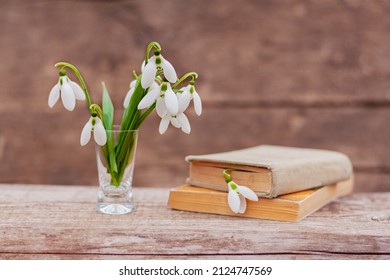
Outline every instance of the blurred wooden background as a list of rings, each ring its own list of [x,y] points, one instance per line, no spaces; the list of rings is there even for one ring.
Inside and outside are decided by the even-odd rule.
[[[52,110],[47,107],[48,93],[58,78],[54,63],[63,60],[76,64],[86,80],[95,102],[100,102],[101,91],[100,82],[105,80],[117,109],[117,119],[121,116],[123,99],[127,91],[132,69],[139,71],[145,47],[152,39],[162,43],[164,56],[173,63],[179,73],[193,70],[201,74],[196,86],[204,101],[204,115],[196,117],[192,108],[189,113],[192,129],[190,137],[171,127],[163,137],[158,134],[158,115],[151,116],[141,129],[135,176],[135,185],[171,187],[184,182],[188,168],[184,160],[185,155],[217,152],[263,144],[269,144],[330,149],[343,152],[351,157],[356,173],[356,191],[390,191],[390,153],[389,149],[390,121],[390,1],[361,1],[357,0],[307,1],[204,0],[90,1],[40,1],[0,0],[0,182],[15,183],[74,184],[97,185],[97,177],[93,144],[80,148],[79,139],[82,128],[89,117],[83,103],[78,103],[75,112],[67,112],[60,103]]]

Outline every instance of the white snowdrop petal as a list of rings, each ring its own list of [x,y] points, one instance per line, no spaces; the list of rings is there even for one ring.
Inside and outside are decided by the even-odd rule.
[[[124,108],[127,108],[128,107],[135,88],[130,88],[130,89],[127,93],[123,104]]]
[[[150,60],[149,58],[148,64],[145,67],[142,72],[141,83],[142,87],[145,89],[149,87],[153,84],[157,70],[157,67],[155,63],[155,59],[153,56]]]
[[[61,87],[61,98],[64,106],[67,110],[72,111],[74,110],[76,102],[75,96],[71,87],[69,83],[65,81]]]
[[[150,107],[155,101],[160,93],[160,88],[155,88],[147,93],[142,99],[138,105],[138,109],[144,109]]]
[[[95,118],[94,134],[94,138],[96,143],[101,146],[105,145],[107,141],[107,137],[105,129],[102,122],[99,118]]]
[[[191,94],[187,91],[189,90],[185,90],[184,92],[178,95],[179,111],[180,112],[184,112],[188,107],[190,103],[191,98]]]
[[[234,213],[238,213],[240,209],[240,200],[239,196],[235,191],[231,190],[228,193],[228,204],[230,208]]]
[[[144,60],[141,65],[141,72],[143,72],[145,67],[145,60]],[[155,56],[151,56],[153,57],[149,58],[148,62],[151,61],[155,61]]]
[[[51,90],[49,95],[48,104],[51,109],[57,102],[60,96],[60,85],[58,82]]]
[[[76,83],[72,81],[69,82],[69,83],[74,93],[76,99],[79,100],[85,100],[86,98],[84,93],[81,87]]]
[[[167,83],[168,87],[164,94],[165,96],[164,98],[166,107],[167,107],[168,112],[172,113],[171,114],[171,115],[175,115],[178,113],[179,109],[178,99],[176,95],[173,91],[169,83],[168,85]]]
[[[165,100],[164,99],[159,97],[157,100],[156,106],[156,110],[159,117],[162,118],[166,115],[167,115],[168,111],[165,104]]]
[[[237,191],[241,194],[246,198],[253,201],[258,201],[258,197],[255,193],[254,191],[249,188],[245,186],[243,186],[237,185]]]
[[[175,70],[171,63],[162,57],[162,55],[160,55],[161,59],[162,59],[162,63],[161,68],[162,66],[163,72],[165,77],[169,82],[174,83],[177,81],[177,75]]]
[[[174,127],[179,128],[181,128],[181,124],[180,123],[176,117],[172,117],[171,119],[171,123]]]
[[[80,141],[81,146],[82,146],[86,145],[89,141],[91,136],[92,124],[92,118],[90,118],[88,122],[85,125],[83,129],[81,134]]]
[[[193,94],[192,92],[194,103],[194,108],[197,115],[200,116],[202,112],[202,104],[201,99],[199,95],[194,88]]]
[[[184,113],[179,113],[177,116],[177,120],[179,121],[181,125],[182,131],[188,134],[190,134],[191,130],[190,124],[188,119]]]
[[[160,87],[158,83],[155,81],[154,81],[150,88],[150,90],[152,90],[156,88],[159,88]]]
[[[160,134],[164,134],[166,131],[169,125],[170,120],[171,116],[169,114],[167,115],[161,119],[159,127],[159,132]]]
[[[136,78],[135,80],[133,80],[131,81],[129,86],[130,88],[130,89],[134,87],[135,87],[135,86],[137,82]]]
[[[240,201],[240,207],[238,213],[245,213],[246,207],[247,205],[245,197],[243,195],[239,195]]]

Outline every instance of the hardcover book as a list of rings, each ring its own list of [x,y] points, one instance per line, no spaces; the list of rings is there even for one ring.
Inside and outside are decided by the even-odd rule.
[[[174,188],[170,192],[168,204],[173,209],[216,214],[235,216],[256,218],[285,221],[298,221],[317,210],[336,198],[351,192],[353,187],[353,177],[349,178],[351,179],[332,184],[308,190],[282,195],[276,198],[261,198],[256,202],[252,201],[248,201],[245,213],[241,214],[234,214],[229,207],[227,198],[228,194],[225,192],[185,185]]]
[[[223,174],[223,169],[231,169],[231,176],[237,184],[246,186],[250,188],[260,197],[276,197],[280,195],[296,192],[320,186],[328,185],[351,178],[353,173],[351,162],[347,156],[338,152],[324,150],[262,145],[250,148],[228,152],[204,155],[192,156],[187,156],[186,159],[190,164],[190,172],[187,183],[194,186],[223,191],[227,191],[226,183]]]

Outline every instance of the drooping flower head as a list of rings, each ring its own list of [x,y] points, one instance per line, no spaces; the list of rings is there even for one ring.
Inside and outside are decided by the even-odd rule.
[[[242,186],[237,184],[233,181],[229,172],[233,170],[230,169],[224,169],[223,174],[225,176],[225,180],[228,186],[228,204],[233,213],[245,213],[246,207],[246,199],[248,199],[254,201],[258,201],[258,197],[254,191],[249,188],[245,186]]]
[[[82,131],[80,139],[80,143],[82,146],[86,145],[89,141],[91,137],[91,134],[93,131],[94,135],[94,139],[97,144],[101,146],[105,145],[107,141],[107,137],[105,129],[102,122],[100,118],[95,115],[91,116],[87,123],[85,125]]]
[[[160,134],[164,134],[167,130],[170,123],[175,127],[177,128],[181,128],[182,131],[187,134],[190,134],[191,130],[190,124],[188,119],[184,112],[187,108],[188,107],[188,103],[186,103],[186,100],[178,98],[178,113],[176,114],[172,114],[167,110],[163,111],[165,112],[160,112],[159,116],[162,118],[160,122],[159,128],[159,132]],[[180,97],[180,94],[177,94],[178,97]],[[156,104],[157,110],[159,113],[158,108]]]
[[[245,186],[237,185],[234,181],[230,181],[228,184],[228,203],[231,210],[235,213],[244,213],[246,209],[246,199],[248,199],[254,201],[258,201],[258,196],[249,188]]]
[[[141,84],[144,89],[149,88],[153,84],[158,69],[162,69],[164,76],[169,82],[174,83],[177,81],[177,75],[175,70],[171,63],[164,58],[161,54],[159,50],[155,50],[154,55],[148,60],[146,66],[144,61],[142,65],[142,73]]]
[[[178,99],[171,86],[169,82],[164,82],[158,87],[150,88],[148,92],[139,103],[138,108],[140,110],[150,107],[156,101],[157,101],[156,105],[156,109],[158,114],[161,118],[165,116],[168,111],[171,115],[176,115],[179,111],[179,104]]]
[[[60,76],[58,82],[51,90],[49,95],[48,104],[51,109],[55,105],[60,97],[65,108],[70,111],[74,110],[76,104],[76,100],[85,100],[85,96],[83,91],[80,86],[76,83],[70,80],[65,71],[62,70],[59,72]]]
[[[185,87],[181,88],[182,93],[179,97],[179,101],[180,99],[184,100],[181,102],[188,107],[189,104],[192,99],[194,103],[194,108],[197,115],[200,116],[202,112],[202,104],[201,99],[195,88],[194,82],[192,80],[189,85]]]

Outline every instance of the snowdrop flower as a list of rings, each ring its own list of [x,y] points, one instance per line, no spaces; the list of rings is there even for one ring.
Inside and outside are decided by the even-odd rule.
[[[70,111],[74,111],[76,100],[85,100],[85,96],[83,91],[80,86],[76,83],[70,80],[66,74],[60,71],[60,77],[58,82],[52,89],[49,95],[48,104],[51,109],[57,102],[61,94],[62,102],[65,108]]]
[[[176,115],[172,115],[168,113],[161,119],[159,127],[159,132],[160,134],[164,134],[168,128],[170,122],[174,127],[178,128],[182,128],[180,129],[187,134],[190,134],[191,130],[191,129],[188,118],[187,117],[183,112],[180,112]]]
[[[89,141],[91,137],[91,133],[93,130],[94,134],[94,139],[97,144],[101,146],[105,145],[107,141],[107,136],[102,122],[100,118],[96,116],[94,117],[92,116],[85,125],[83,129],[81,134],[80,143],[82,146],[86,145]]]
[[[256,194],[249,188],[245,186],[241,186],[236,184],[233,180],[228,183],[228,203],[231,210],[235,213],[244,213],[246,209],[246,199],[248,199],[254,201],[258,201],[258,198]]]
[[[129,91],[128,91],[123,104],[124,108],[127,108],[130,102],[131,98],[134,93],[135,89],[135,87],[137,80],[133,80],[130,84],[130,86]],[[150,92],[153,89],[158,88],[159,86],[157,82],[155,80],[149,90]]]
[[[141,110],[150,107],[157,100],[156,106],[156,110],[159,116],[162,118],[168,113],[172,115],[178,114],[179,110],[179,104],[178,99],[176,95],[173,91],[170,84],[164,81],[159,87],[150,88],[149,92],[144,96],[138,105],[138,109]]]
[[[202,112],[202,104],[201,99],[199,95],[195,89],[194,82],[191,82],[188,86],[181,88],[182,92],[182,93],[179,98],[179,100],[183,100],[182,101],[183,106],[188,106],[191,100],[193,100],[194,104],[194,108],[197,115],[200,116]]]
[[[142,71],[141,84],[144,89],[148,88],[152,85],[156,75],[158,68],[161,68],[165,77],[169,82],[174,83],[177,81],[177,75],[175,70],[171,63],[164,58],[160,53],[160,51],[156,50],[154,56],[149,59],[147,64],[145,66],[145,62],[143,62],[142,67]]]

